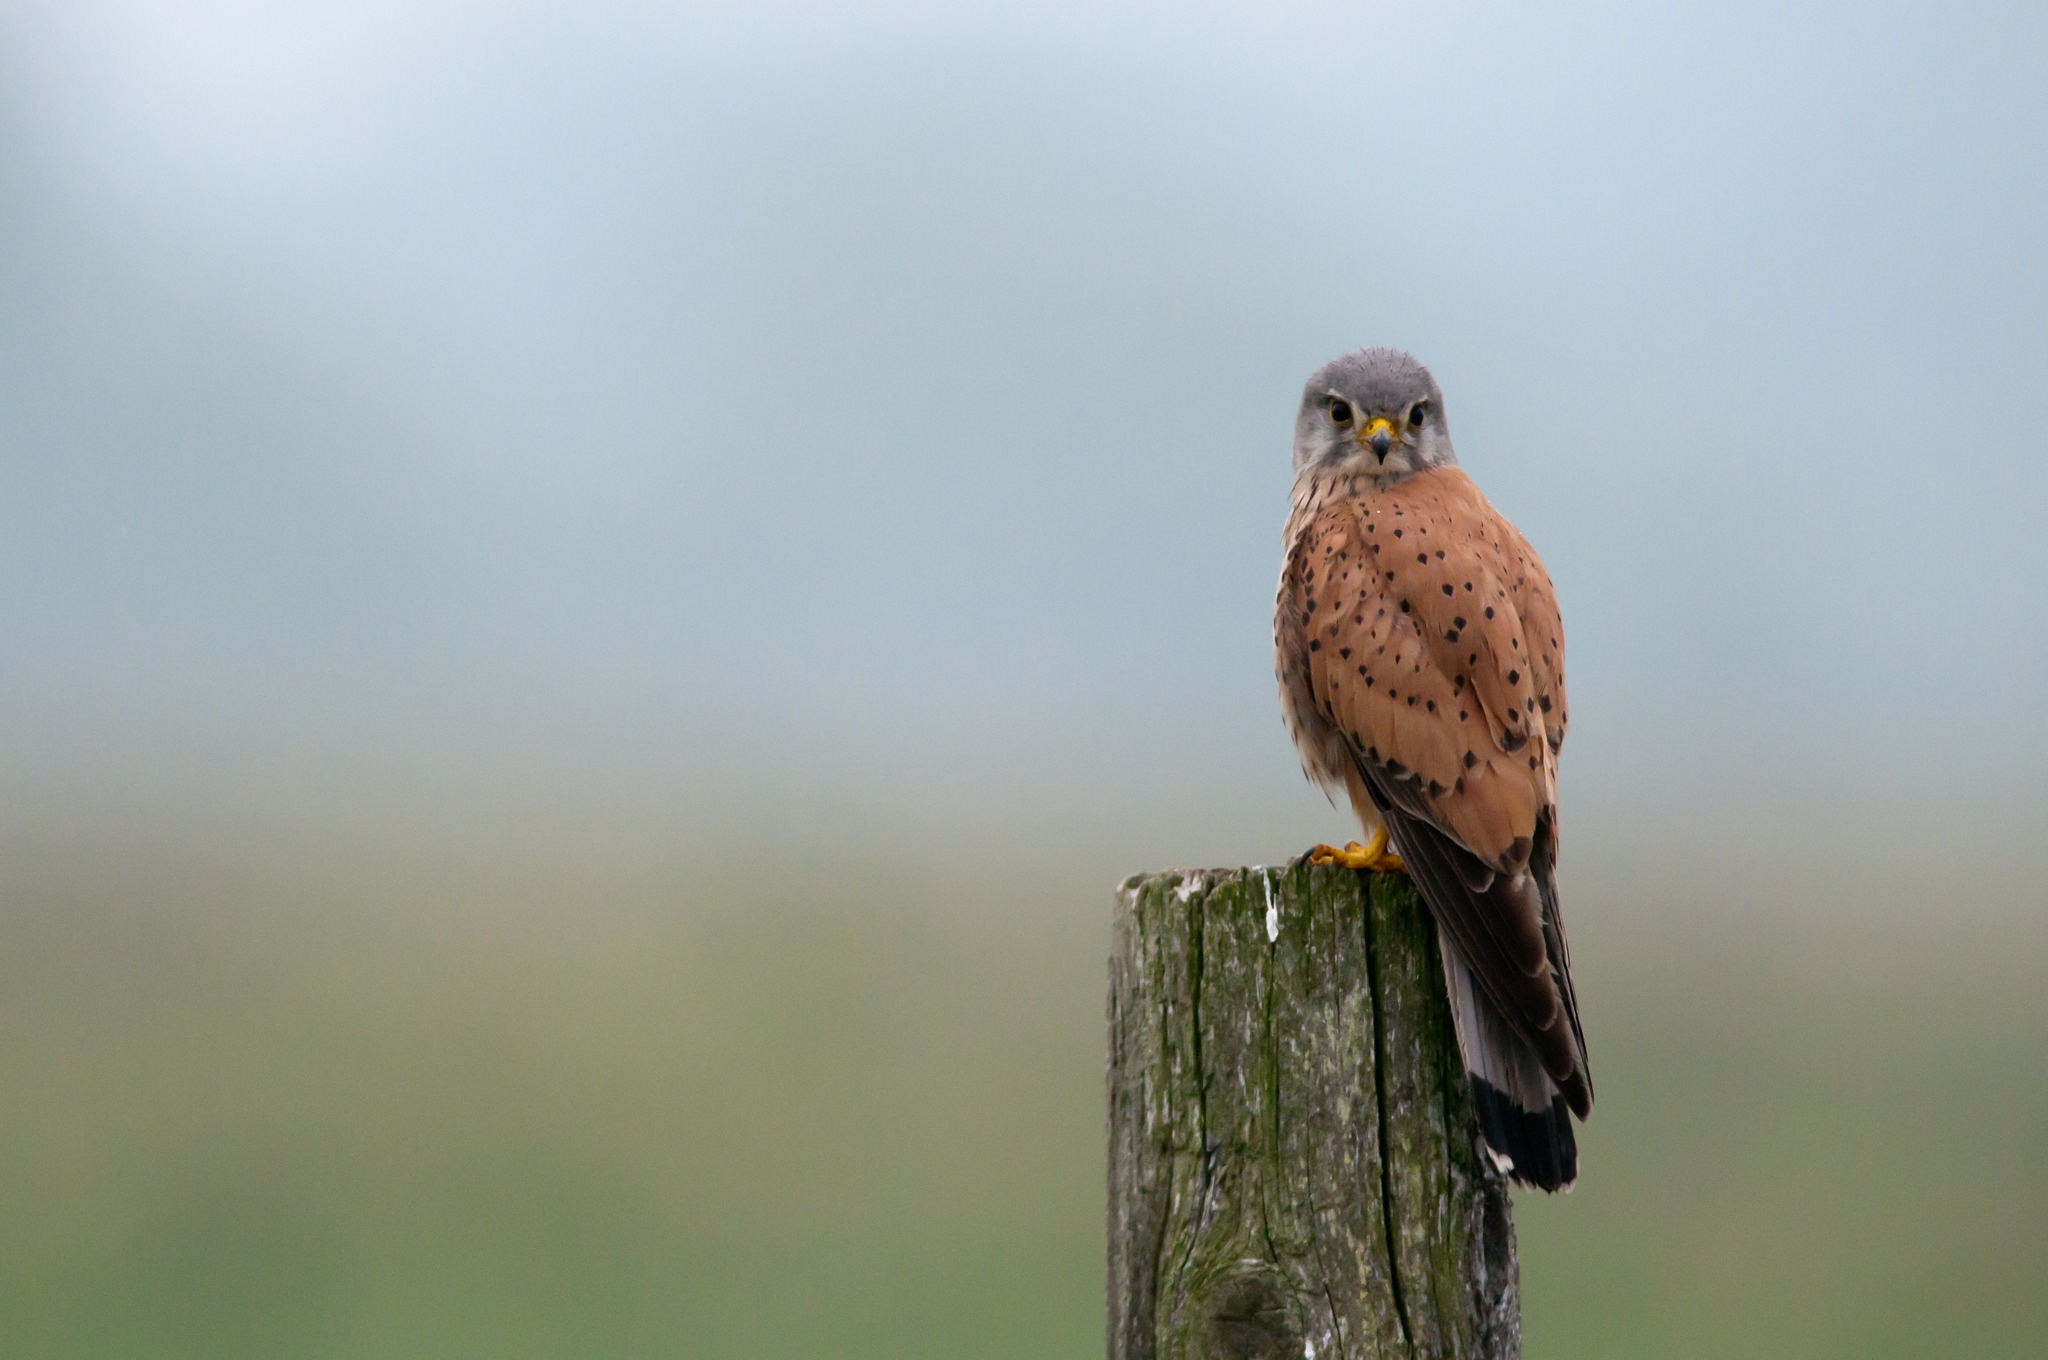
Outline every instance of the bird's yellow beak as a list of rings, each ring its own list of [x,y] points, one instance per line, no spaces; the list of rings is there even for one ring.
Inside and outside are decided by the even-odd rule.
[[[1355,437],[1360,446],[1371,450],[1377,458],[1384,459],[1388,450],[1396,440],[1396,432],[1391,421],[1384,416],[1376,417],[1362,426]]]

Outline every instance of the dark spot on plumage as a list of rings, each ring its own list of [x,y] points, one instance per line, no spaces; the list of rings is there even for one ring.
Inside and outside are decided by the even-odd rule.
[[[1453,595],[1454,589],[1450,584],[1444,584],[1441,588],[1443,594],[1448,597]]]
[[[1418,698],[1415,694],[1410,694],[1407,699],[1407,705],[1411,707],[1417,706]]]
[[[1527,859],[1533,846],[1528,836],[1517,836],[1508,849],[1508,857],[1510,861],[1519,863]]]
[[[1429,797],[1440,798],[1448,791],[1439,781],[1431,780],[1428,786]]]
[[[1477,756],[1473,751],[1468,750],[1464,753],[1463,760],[1463,764],[1466,769],[1470,769],[1477,765]]]
[[[1437,706],[1433,699],[1426,702],[1426,710],[1431,713],[1436,713]]]
[[[1351,655],[1351,650],[1348,646],[1340,649],[1339,654],[1342,659],[1348,660]]]
[[[1400,603],[1400,609],[1403,614],[1407,614],[1411,612],[1411,602],[1404,598]]]
[[[1448,642],[1455,643],[1459,640],[1460,634],[1456,629],[1446,630],[1445,637]]]
[[[1454,629],[1462,629],[1466,626],[1467,620],[1462,616],[1455,616],[1453,622]]]
[[[1468,720],[1469,714],[1467,710],[1460,710],[1459,715],[1460,722]]]
[[[1453,793],[1461,795],[1464,791],[1465,783],[1463,776],[1459,776],[1455,781],[1453,787]]]
[[[1434,555],[1438,560],[1442,560],[1445,558],[1445,554],[1444,550],[1437,550]]]
[[[1407,772],[1406,767],[1398,760],[1391,759],[1385,762],[1385,770],[1390,776],[1398,778],[1404,776]]]
[[[1461,693],[1466,683],[1466,677],[1463,675],[1454,676],[1454,693]]]
[[[1538,768],[1538,757],[1533,755],[1528,758],[1528,767],[1533,770]]]
[[[1511,669],[1508,673],[1506,677],[1511,686],[1519,683],[1520,677],[1520,673],[1518,669]]]
[[[1503,749],[1510,753],[1518,751],[1526,744],[1526,735],[1515,730],[1507,730],[1500,741]]]
[[[1484,617],[1490,621],[1494,616],[1494,606],[1487,606],[1484,610]]]
[[[1319,651],[1321,646],[1320,640],[1315,639],[1311,639],[1309,646],[1309,651],[1314,652]]]
[[[1417,560],[1418,564],[1427,564],[1429,559],[1427,553],[1417,553]]]
[[[1540,706],[1543,712],[1548,713],[1552,707],[1552,703],[1550,697],[1546,695],[1539,698]]]

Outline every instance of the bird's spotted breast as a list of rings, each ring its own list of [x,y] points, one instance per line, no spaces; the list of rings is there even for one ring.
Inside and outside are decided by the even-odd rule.
[[[1441,468],[1381,488],[1333,478],[1297,490],[1289,569],[1282,582],[1281,634],[1290,593],[1303,644],[1301,696],[1328,734],[1290,714],[1309,766],[1329,765],[1327,735],[1389,771],[1474,855],[1507,869],[1526,859],[1536,820],[1555,800],[1554,754],[1562,739],[1561,641],[1547,579],[1518,535],[1457,468]],[[1288,668],[1282,645],[1283,693]]]

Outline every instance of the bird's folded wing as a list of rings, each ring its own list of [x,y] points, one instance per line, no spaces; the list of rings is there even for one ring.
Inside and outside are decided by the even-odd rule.
[[[1565,725],[1561,626],[1547,575],[1526,543],[1457,468],[1441,468],[1369,494],[1334,499],[1319,512],[1291,553],[1289,590],[1308,656],[1308,687],[1317,710],[1349,743],[1363,778],[1443,926],[1457,941],[1490,999],[1536,1049],[1561,1085],[1583,1061],[1568,1002],[1570,986],[1561,940],[1547,941],[1543,894],[1528,871],[1540,850],[1544,876],[1555,847],[1555,764]]]

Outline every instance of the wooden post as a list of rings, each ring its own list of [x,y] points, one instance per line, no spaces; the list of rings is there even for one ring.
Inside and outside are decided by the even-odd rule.
[[[1288,868],[1166,873],[1132,878],[1119,889],[1110,968],[1108,1353],[1112,1360],[1223,1360],[1227,1358],[1516,1357],[1521,1349],[1516,1257],[1506,1184],[1482,1152],[1444,992],[1434,928],[1407,878],[1296,863]]]

